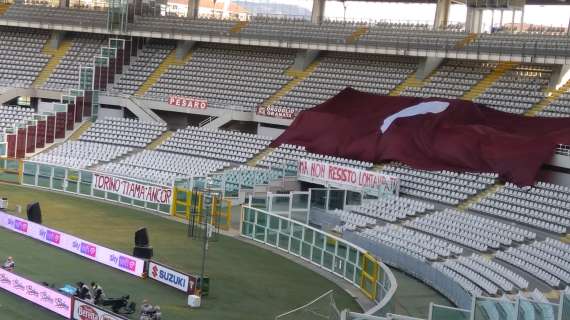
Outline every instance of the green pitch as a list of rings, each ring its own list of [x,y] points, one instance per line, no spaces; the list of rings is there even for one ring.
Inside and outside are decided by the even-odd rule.
[[[271,319],[280,314],[302,305],[323,293],[333,288],[339,309],[359,310],[358,306],[347,293],[333,283],[295,263],[257,247],[222,235],[218,241],[210,243],[206,269],[211,279],[210,294],[200,309],[190,310],[186,305],[186,296],[181,292],[151,280],[143,280],[105,266],[8,231],[0,229],[0,259],[13,255],[17,264],[16,272],[35,281],[43,281],[60,286],[67,283],[98,281],[104,288],[108,296],[120,296],[128,293],[138,305],[144,299],[161,306],[164,319]],[[132,251],[135,230],[143,226],[148,228],[151,244],[154,248],[155,259],[187,272],[196,273],[200,270],[201,244],[186,237],[186,226],[142,211],[97,201],[89,200],[68,195],[6,184],[0,184],[0,196],[8,197],[11,210],[37,200],[42,204],[43,224],[105,246],[128,253]],[[428,300],[447,305],[446,301],[430,289],[405,275],[397,274],[400,285],[395,301],[397,311],[413,316],[427,316]],[[21,299],[0,290],[0,318],[14,320],[61,319]]]

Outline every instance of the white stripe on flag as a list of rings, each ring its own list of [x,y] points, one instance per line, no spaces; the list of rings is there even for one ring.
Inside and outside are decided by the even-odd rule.
[[[395,113],[384,119],[383,123],[380,129],[384,134],[390,126],[395,120],[399,118],[410,117],[423,114],[432,113],[440,113],[446,110],[450,103],[441,101],[431,101],[427,102],[423,102],[419,104],[406,108]]]

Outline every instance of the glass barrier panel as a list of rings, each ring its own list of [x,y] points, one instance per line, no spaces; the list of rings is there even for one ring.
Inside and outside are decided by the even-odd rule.
[[[119,195],[115,193],[110,192],[106,192],[106,199],[113,201],[119,201]]]
[[[47,188],[51,188],[51,183],[52,171],[54,169],[50,166],[41,164],[39,165],[38,174],[38,178],[37,185],[41,187]]]
[[[64,187],[66,175],[66,169],[64,168],[59,167],[55,167],[53,168],[52,187],[53,189],[62,190],[64,190]]]
[[[309,194],[307,193],[292,193],[291,196],[291,209],[295,210],[298,209],[303,209],[305,210],[309,208]]]
[[[471,312],[467,310],[460,309],[432,304],[431,307],[431,313],[430,320],[470,320]]]
[[[518,320],[527,320],[531,319],[538,320],[555,320],[558,313],[558,305],[553,304],[527,300],[528,299],[519,298],[518,307]]]
[[[318,208],[326,210],[327,208],[327,194],[328,190],[326,189],[309,189],[311,195],[310,200],[311,198],[311,208]]]
[[[252,207],[261,209],[266,210],[268,209],[268,199],[266,195],[257,197],[253,196],[250,199],[250,203],[248,204]]]
[[[269,209],[270,213],[285,214],[289,215],[290,209],[290,203],[291,199],[290,195],[284,195],[270,194],[269,197],[271,202],[270,203],[270,207]]]
[[[67,181],[65,191],[76,193],[78,192],[79,181],[80,177],[79,175],[79,171],[71,169],[67,169]]]
[[[31,185],[36,185],[36,180],[38,168],[38,165],[35,163],[24,162],[23,169],[22,183],[24,184]]]
[[[358,206],[362,205],[362,194],[358,192],[350,191],[348,189],[346,196],[346,205],[351,206]]]
[[[335,210],[337,209],[342,210],[344,209],[346,190],[329,189],[329,193],[328,206],[327,210]]]
[[[570,293],[566,293],[562,295],[561,302],[562,303],[560,307],[561,319],[559,320],[570,320]]]
[[[80,178],[79,193],[85,195],[91,195],[92,183],[93,179],[93,175],[91,172],[85,171],[80,171]]]
[[[475,302],[473,313],[473,320],[487,320],[491,319],[502,320],[515,320],[515,306],[513,302],[505,300],[488,298],[484,297],[476,297]]]

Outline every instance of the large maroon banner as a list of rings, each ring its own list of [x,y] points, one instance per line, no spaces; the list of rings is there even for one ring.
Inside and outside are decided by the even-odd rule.
[[[550,160],[559,144],[570,144],[570,118],[555,118],[527,117],[498,111],[488,107],[468,101],[435,98],[397,97],[375,95],[347,88],[334,97],[314,108],[300,112],[292,124],[271,146],[275,147],[285,143],[304,146],[311,152],[373,162],[400,161],[417,169],[432,170],[448,170],[460,172],[489,172],[498,173],[502,179],[524,186],[533,184],[542,165]]]

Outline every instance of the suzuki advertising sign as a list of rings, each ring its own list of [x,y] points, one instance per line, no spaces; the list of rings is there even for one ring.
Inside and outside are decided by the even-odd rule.
[[[173,269],[157,263],[153,261],[150,261],[149,266],[149,272],[148,277],[155,280],[175,288],[181,291],[191,294],[195,293],[196,278],[192,276],[179,272]]]
[[[66,250],[84,257],[142,278],[144,270],[144,260],[124,254],[120,252],[95,244],[65,233],[4,213],[0,211],[0,226],[43,242],[50,245]]]
[[[74,304],[73,319],[78,320],[127,320],[128,318],[112,313],[99,307],[85,302],[79,299],[75,299]]]
[[[0,269],[0,288],[27,300],[31,302],[69,319],[71,317],[72,305],[72,298],[57,292],[49,288],[26,279],[22,277],[2,269]]]

